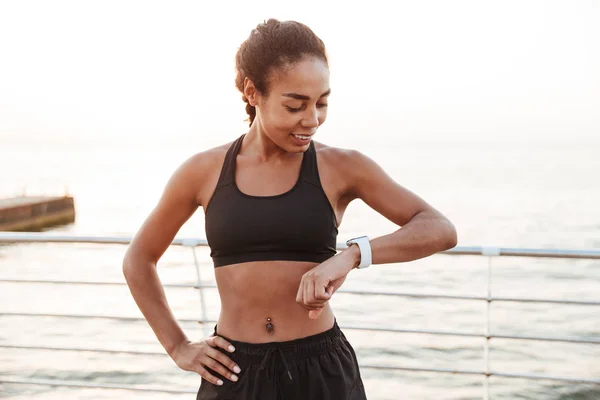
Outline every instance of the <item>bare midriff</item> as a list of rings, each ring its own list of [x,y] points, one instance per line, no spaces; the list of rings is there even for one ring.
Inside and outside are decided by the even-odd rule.
[[[314,335],[332,328],[334,321],[334,316],[328,302],[317,319],[309,319],[309,311],[296,301],[296,297],[302,276],[318,264],[311,262],[271,261],[235,264],[216,268],[215,274],[221,302],[221,310],[217,325],[217,334],[233,340],[251,343],[261,343],[287,341]],[[267,327],[270,322],[273,327]]]

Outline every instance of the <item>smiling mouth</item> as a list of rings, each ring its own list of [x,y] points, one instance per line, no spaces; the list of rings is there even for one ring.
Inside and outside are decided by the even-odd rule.
[[[302,135],[294,134],[292,133],[293,136],[301,140],[308,140],[310,139],[312,135]]]

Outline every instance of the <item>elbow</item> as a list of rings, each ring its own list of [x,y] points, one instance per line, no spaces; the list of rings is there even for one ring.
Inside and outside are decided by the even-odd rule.
[[[430,238],[431,249],[435,252],[442,252],[456,247],[458,242],[458,237],[456,228],[452,222],[447,217],[434,209],[428,216],[430,216],[430,222],[426,228]]]
[[[444,228],[442,230],[443,234],[441,236],[441,243],[442,251],[448,250],[453,248],[457,246],[458,241],[457,232],[455,227],[450,221],[446,220],[444,224]]]
[[[128,255],[124,255],[126,256],[123,258],[122,267],[122,273],[126,280],[131,276],[132,270],[132,264]]]
[[[156,267],[156,261],[147,256],[147,255],[133,250],[132,247],[129,247],[123,259],[122,264],[122,271],[124,278],[129,283],[134,276],[139,276],[139,274]]]
[[[122,272],[127,282],[131,276],[135,274],[135,266],[139,263],[135,260],[139,257],[135,257],[131,250],[132,250],[130,246],[123,258],[122,263]]]

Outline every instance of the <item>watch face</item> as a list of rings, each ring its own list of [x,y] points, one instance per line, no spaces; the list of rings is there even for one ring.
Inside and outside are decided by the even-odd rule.
[[[368,236],[361,236],[359,237],[358,237],[347,240],[346,244],[348,247],[353,244],[357,244],[358,245],[359,240],[364,239],[366,239],[368,242]]]
[[[362,236],[358,237],[352,238],[347,241],[347,243],[354,243],[359,239],[365,238],[368,236]]]

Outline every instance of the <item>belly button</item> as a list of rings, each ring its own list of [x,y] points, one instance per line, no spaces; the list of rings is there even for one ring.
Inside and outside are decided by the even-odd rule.
[[[272,334],[274,331],[274,326],[271,321],[271,318],[267,318],[266,328],[268,333]]]

